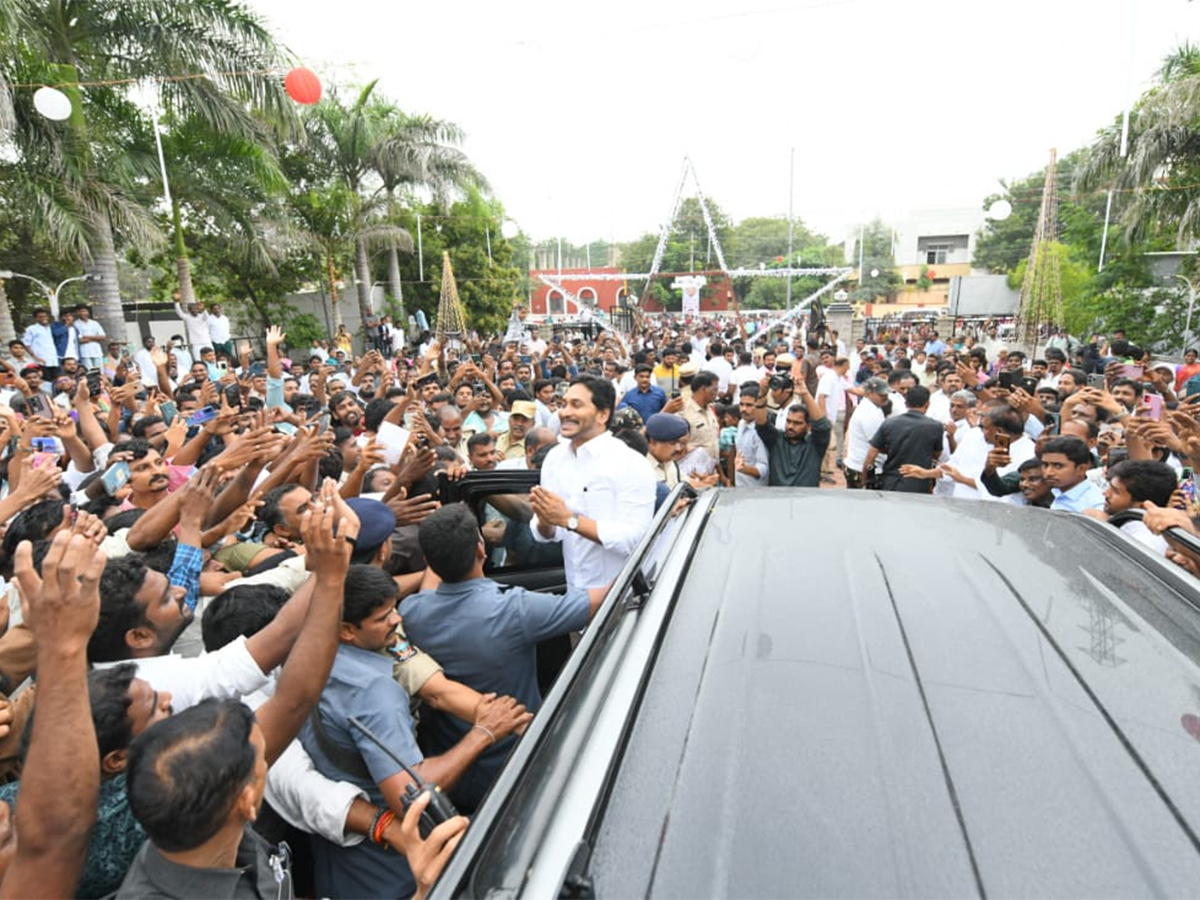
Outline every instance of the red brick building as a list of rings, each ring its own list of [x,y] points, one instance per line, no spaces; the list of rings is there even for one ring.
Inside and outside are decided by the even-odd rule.
[[[540,275],[545,274],[586,304],[593,303],[607,313],[632,291],[636,291],[639,285],[631,289],[624,280],[599,280],[591,277],[598,274],[610,275],[621,274],[622,269],[614,267],[562,269],[560,278],[559,269],[531,270],[530,276],[534,286],[529,312],[535,316],[571,316],[579,313],[576,304],[565,297],[562,292],[552,288],[540,280]],[[719,272],[705,272],[708,282],[701,290],[700,307],[702,312],[723,311],[732,306],[732,285],[727,276]],[[663,308],[652,298],[646,305],[647,312],[660,312]],[[665,273],[657,277],[668,285],[674,280],[675,273]],[[631,299],[635,303],[639,297],[635,292]],[[679,311],[679,302],[672,305],[675,311]]]

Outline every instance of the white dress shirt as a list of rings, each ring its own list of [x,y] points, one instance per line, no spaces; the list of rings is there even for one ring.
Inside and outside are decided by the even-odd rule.
[[[212,341],[206,312],[194,315],[183,309],[180,304],[176,302],[175,307],[176,313],[184,323],[191,349],[198,355],[201,348],[206,347],[212,347]]]
[[[951,420],[950,407],[950,396],[938,390],[931,393],[928,408],[926,414],[944,425]]]
[[[215,343],[225,343],[229,342],[231,334],[231,329],[230,322],[227,316],[207,313],[207,324],[211,340]]]
[[[761,475],[757,478],[739,471],[735,472],[735,487],[754,487],[767,485],[769,476],[769,452],[759,436],[755,424],[744,420],[738,422],[735,443],[737,452],[742,456],[747,464],[756,468]]]
[[[718,392],[723,395],[728,391],[733,369],[727,360],[722,356],[717,356],[708,360],[700,367],[700,371],[709,371],[718,375]]]
[[[835,369],[827,368],[820,375],[816,394],[819,402],[821,397],[825,396],[824,408],[827,418],[832,422],[836,420],[838,416],[845,408],[845,395],[844,384],[841,377]]]
[[[870,446],[870,442],[885,419],[883,410],[869,399],[865,399],[855,407],[847,428],[844,466],[852,471],[861,472]]]
[[[530,522],[533,537],[537,542],[559,541],[563,543],[565,573],[569,589],[604,587],[614,579],[649,528],[653,518],[656,491],[654,475],[642,457],[607,431],[583,444],[577,452],[572,443],[561,443],[546,456],[541,471],[541,486],[562,498],[573,514],[595,520],[599,544],[560,526],[555,528],[554,537],[547,539],[540,534],[536,515]]]

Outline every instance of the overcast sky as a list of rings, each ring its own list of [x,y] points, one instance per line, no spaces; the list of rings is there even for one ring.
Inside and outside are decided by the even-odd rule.
[[[795,147],[794,215],[837,240],[865,215],[896,221],[915,209],[978,206],[1001,178],[1021,177],[1043,166],[1053,145],[1063,154],[1085,143],[1151,81],[1162,57],[1187,38],[1200,41],[1200,3],[1183,0],[746,0],[619,0],[584,4],[559,0],[380,2],[374,0],[245,0],[273,25],[280,40],[323,79],[360,84],[378,76],[383,92],[405,109],[455,121],[467,132],[465,150],[489,179],[511,217],[536,240],[561,235],[577,243],[597,238],[626,240],[660,228],[670,209],[685,153],[692,157],[704,191],[734,217],[787,215],[790,148]]]

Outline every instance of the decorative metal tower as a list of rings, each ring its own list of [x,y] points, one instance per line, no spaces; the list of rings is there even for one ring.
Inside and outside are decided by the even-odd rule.
[[[1018,346],[1035,356],[1039,337],[1039,328],[1044,324],[1062,325],[1063,312],[1057,220],[1056,149],[1051,149],[1045,179],[1041,204],[1031,250],[1021,288],[1020,305],[1016,321]]]
[[[449,342],[460,342],[465,338],[467,330],[464,312],[459,298],[448,252],[443,253],[442,281],[436,329],[439,342],[442,348],[447,348]]]

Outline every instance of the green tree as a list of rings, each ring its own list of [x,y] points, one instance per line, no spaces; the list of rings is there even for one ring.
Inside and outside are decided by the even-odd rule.
[[[22,196],[61,249],[82,260],[90,273],[101,277],[89,284],[92,303],[108,334],[118,340],[126,337],[118,283],[117,248],[125,243],[148,245],[162,235],[147,211],[144,193],[154,181],[152,160],[153,134],[128,95],[142,79],[157,85],[164,106],[183,116],[197,115],[228,134],[252,126],[254,110],[270,118],[285,119],[291,107],[278,80],[262,73],[279,63],[279,53],[267,30],[249,10],[225,0],[173,0],[169,3],[131,2],[127,0],[20,0],[26,22],[20,36],[21,47],[5,63],[5,81],[17,83],[13,70],[43,70],[32,82],[62,84],[75,109],[68,122],[57,126],[33,112],[25,97],[16,97],[14,140]],[[198,77],[160,80],[164,74]],[[73,87],[84,77],[91,83],[85,88]]]
[[[389,222],[397,223],[404,204],[413,202],[417,192],[426,192],[443,205],[451,198],[472,187],[484,189],[488,183],[459,147],[463,137],[461,131],[454,124],[427,116],[412,116],[393,108],[384,129],[387,136],[376,151],[376,165],[384,193],[384,215]],[[411,237],[407,241],[393,239],[386,242],[389,299],[397,306],[391,310],[394,319],[402,323],[405,319],[399,257],[401,250],[412,252]]]
[[[1200,176],[1200,48],[1186,43],[1168,56],[1157,74],[1158,83],[1139,98],[1130,113],[1127,156],[1121,156],[1122,118],[1118,118],[1098,133],[1081,166],[1078,183],[1081,190],[1114,190],[1114,206],[1129,242],[1135,243],[1168,231],[1179,247],[1200,236],[1200,193],[1193,188]]]
[[[470,327],[481,331],[502,330],[514,305],[522,296],[522,273],[514,264],[513,245],[499,233],[504,210],[497,201],[485,198],[479,190],[469,189],[464,199],[453,204],[446,210],[431,203],[416,206],[403,212],[405,228],[415,229],[415,216],[418,212],[425,218],[421,248],[425,280],[420,281],[416,256],[401,258],[401,274],[405,283],[412,285],[405,293],[408,309],[422,309],[432,324],[439,304],[442,252],[449,251],[461,301]],[[491,260],[487,251],[489,229],[491,236]]]

